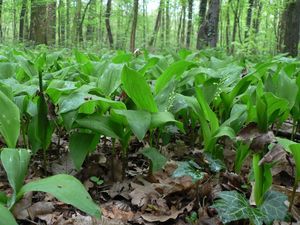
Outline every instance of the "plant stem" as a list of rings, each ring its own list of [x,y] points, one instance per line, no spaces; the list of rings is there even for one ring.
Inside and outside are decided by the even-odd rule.
[[[298,181],[296,178],[294,184],[292,194],[290,201],[290,203],[288,211],[291,213],[292,208],[294,201],[295,196],[297,188],[298,188]]]
[[[293,125],[292,129],[291,140],[294,141],[297,130],[298,123],[294,118],[293,120]]]
[[[126,176],[126,171],[128,164],[128,151],[126,147],[122,147],[122,179],[124,180]]]
[[[116,152],[115,149],[115,139],[112,139],[112,151],[111,166],[111,174],[112,178],[111,176],[112,181],[115,181],[115,167],[114,169],[115,161]]]
[[[254,189],[254,197],[256,205],[259,206],[261,203],[263,192],[263,167],[261,166],[259,166],[259,162],[261,159],[261,154],[257,153],[253,155],[253,168],[255,180]]]

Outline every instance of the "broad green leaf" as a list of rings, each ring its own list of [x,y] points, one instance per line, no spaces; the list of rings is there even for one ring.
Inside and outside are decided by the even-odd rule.
[[[19,136],[20,128],[20,113],[18,107],[4,94],[0,91],[0,103],[1,107],[0,114],[0,134],[3,136],[6,143],[8,147],[13,148],[15,147]]]
[[[14,191],[12,201],[10,206],[14,204],[16,195],[19,191],[23,185],[24,180],[27,173],[29,163],[30,159],[30,152],[29,150],[21,149],[15,149],[5,148],[1,153],[1,160],[4,168],[7,174],[8,179],[10,184]]]
[[[200,171],[202,170],[200,166],[196,163],[193,161],[186,161],[184,162],[179,162],[177,169],[174,171],[172,176],[175,177],[189,176],[191,177],[193,182],[196,182],[204,178],[204,172]]]
[[[166,69],[156,81],[155,90],[155,92],[156,94],[160,92],[168,83],[174,76],[177,77],[181,75],[189,66],[193,64],[193,63],[184,60],[180,60],[180,61],[175,62]]]
[[[223,161],[217,158],[212,156],[212,154],[206,153],[205,155],[205,159],[207,162],[211,171],[215,173],[219,172],[224,169],[226,169],[226,167]]]
[[[0,221],[0,225],[18,225],[18,224],[15,219],[11,212],[5,207],[4,206],[0,204],[0,214],[1,218]]]
[[[74,163],[77,170],[79,170],[81,167],[88,153],[94,150],[95,150],[100,138],[99,135],[91,133],[72,133],[70,137],[69,143],[70,155]]]
[[[78,180],[72,176],[64,174],[61,174],[31,182],[22,187],[19,193],[19,196],[23,196],[26,192],[37,191],[46,192],[52,195],[61,201],[65,203],[70,204],[88,214],[99,218],[101,214],[100,215],[100,210],[99,206],[94,203],[91,197],[86,190],[79,180]]]
[[[264,220],[265,224],[270,224],[275,220],[279,221],[283,221],[285,218],[287,214],[288,208],[285,203],[288,199],[287,196],[282,193],[274,191],[268,191],[264,196],[263,204],[260,207],[261,212],[265,215]]]
[[[297,143],[288,139],[284,138],[276,137],[276,139],[278,142],[287,152],[292,153],[290,146],[294,144],[298,144]]]
[[[167,161],[167,158],[160,153],[157,149],[150,147],[148,147],[143,149],[142,148],[141,152],[144,156],[151,160],[152,168],[152,172],[156,172],[163,168],[163,167]]]
[[[97,85],[102,91],[105,96],[109,96],[120,86],[121,82],[121,75],[123,67],[123,65],[115,64],[109,64],[105,71],[100,77]]]
[[[122,135],[122,129],[123,129],[121,125],[112,120],[112,118],[107,116],[103,116],[93,115],[94,116],[89,116],[79,119],[76,120],[80,127],[89,129],[91,130],[112,138],[120,139]]]
[[[300,179],[300,144],[293,144],[288,147],[291,149],[295,162],[296,166],[296,179],[299,183]]]
[[[114,110],[115,113],[121,115],[125,117],[132,131],[137,137],[141,141],[144,137],[150,126],[151,120],[151,115],[149,112],[138,110]]]
[[[14,76],[15,74],[15,64],[10,62],[1,62],[0,65],[0,80],[2,79],[6,79]]]
[[[175,124],[183,133],[184,131],[183,124],[175,119],[173,114],[169,112],[159,112],[155,113],[152,113],[151,118],[151,124],[150,126],[152,129],[157,128],[164,125],[171,123]]]
[[[244,161],[248,155],[250,151],[250,149],[248,145],[242,143],[238,143],[236,154],[235,161],[235,171],[236,173],[240,173],[242,166]]]
[[[218,197],[221,199],[216,200],[212,206],[212,207],[216,209],[218,213],[218,215],[224,224],[234,221],[236,221],[244,219],[250,219],[250,221],[256,225],[262,225],[263,221],[264,215],[259,209],[253,208],[249,205],[248,201],[244,196],[239,193],[235,191],[224,191],[218,193]]]
[[[154,100],[150,87],[143,76],[136,71],[131,69],[126,66],[124,66],[122,74],[122,78],[121,78],[124,89],[127,94],[133,101],[136,104],[139,109],[145,110],[151,112],[157,112],[158,110],[157,106]]]

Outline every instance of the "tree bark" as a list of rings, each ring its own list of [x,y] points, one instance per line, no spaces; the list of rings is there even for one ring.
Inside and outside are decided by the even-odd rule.
[[[86,31],[86,38],[88,41],[92,41],[92,43],[94,43],[95,31],[95,27],[94,23],[96,12],[96,0],[92,0],[90,3],[88,11],[88,23]]]
[[[82,17],[80,21],[79,28],[79,41],[82,42],[83,42],[83,25],[85,18],[87,10],[88,9],[90,4],[91,4],[93,0],[89,0],[86,5],[84,9],[84,11],[82,15]]]
[[[236,7],[231,4],[231,7],[234,14],[234,21],[232,35],[232,44],[231,53],[235,52],[234,51],[235,45],[234,41],[235,43],[236,34],[239,21],[239,17],[240,5],[240,0],[237,0],[237,4]]]
[[[179,47],[181,44],[180,40],[182,39],[180,39],[181,37],[180,33],[181,34],[182,21],[183,17],[183,6],[182,8],[179,19],[179,23],[177,33],[177,43]]]
[[[188,24],[187,31],[186,44],[186,48],[190,48],[191,39],[192,27],[192,23],[193,7],[193,0],[188,0]]]
[[[163,4],[163,0],[160,0],[160,3],[157,16],[156,19],[155,25],[152,36],[149,43],[149,47],[153,47],[156,37],[157,33],[158,33],[161,21],[162,8]]]
[[[245,39],[247,39],[248,38],[251,27],[252,17],[252,13],[254,4],[254,0],[248,0],[248,7],[247,11],[246,24]]]
[[[133,14],[133,18],[131,30],[130,45],[130,49],[133,53],[135,50],[135,46],[136,32],[138,16],[138,10],[139,2],[138,0],[134,0]]]
[[[182,23],[181,38],[181,45],[184,45],[185,40],[185,36],[186,22],[186,5],[184,2],[183,7],[183,12]]]
[[[110,22],[111,8],[112,0],[107,0],[106,10],[105,17],[106,28],[109,42],[110,48],[113,48],[113,42],[114,44],[113,37],[111,29]]]
[[[211,47],[215,47],[217,46],[218,38],[218,28],[219,20],[220,4],[220,0],[211,0],[210,5],[207,16],[208,26],[208,39],[207,41],[209,46]]]
[[[52,0],[49,4],[48,2],[47,11],[47,34],[46,32],[47,44],[53,45],[54,43],[55,45],[56,37],[56,0]]]
[[[68,46],[69,42],[71,36],[70,17],[70,10],[71,6],[70,4],[70,0],[66,0],[66,22],[67,20],[66,27],[66,41]]]
[[[204,36],[202,32],[200,31],[204,30],[202,28],[204,24],[206,12],[207,4],[207,0],[201,0],[201,2],[199,8],[199,22],[197,36],[197,42],[196,47],[199,51],[201,48],[201,42],[203,42]]]
[[[282,52],[287,52],[290,56],[295,57],[298,55],[298,50],[300,26],[300,0],[294,0],[294,1],[287,3],[287,4],[282,16],[282,25],[283,41],[283,45]]]
[[[0,41],[2,42],[3,35],[2,26],[2,12],[3,4],[3,0],[0,0]]]
[[[36,0],[32,0],[31,2],[31,6],[30,33],[29,39],[35,44],[47,44],[47,36],[46,32],[47,28],[46,18],[47,12],[47,6],[45,2]]]
[[[165,38],[166,36],[166,43],[168,47],[170,44],[170,28],[171,30],[170,26],[171,22],[170,15],[170,0],[167,0],[166,3],[166,33]]]
[[[19,27],[19,41],[23,41],[24,39],[24,30],[25,16],[27,9],[27,0],[23,0],[22,3],[20,14]]]

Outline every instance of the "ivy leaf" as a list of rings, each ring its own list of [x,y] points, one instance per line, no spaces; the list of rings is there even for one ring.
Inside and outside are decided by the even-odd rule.
[[[203,179],[204,175],[204,172],[201,171],[201,167],[196,163],[192,161],[187,161],[185,162],[180,162],[180,163],[177,169],[174,171],[173,176],[174,177],[190,176],[191,177],[193,182],[195,182],[199,180]]]
[[[224,224],[228,223],[232,221],[235,221],[243,219],[249,219],[256,225],[262,225],[263,223],[264,213],[259,210],[260,209],[253,208],[249,205],[248,200],[241,194],[235,191],[223,191],[225,192],[220,192],[218,195],[219,199],[211,206],[216,209],[218,213],[220,218]]]
[[[264,223],[269,224],[276,220],[280,221],[284,219],[286,215],[288,208],[284,203],[287,199],[287,196],[279,192],[273,191],[269,191],[265,194],[264,199],[264,201],[260,208],[261,212],[265,214]]]

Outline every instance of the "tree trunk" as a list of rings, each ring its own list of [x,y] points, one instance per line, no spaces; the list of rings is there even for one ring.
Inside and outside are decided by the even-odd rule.
[[[111,8],[112,0],[107,0],[106,10],[105,17],[106,28],[109,42],[110,48],[113,48],[113,42],[114,44],[113,37],[111,29],[110,22]]]
[[[156,19],[155,25],[151,39],[149,43],[149,47],[153,47],[156,37],[157,33],[158,33],[161,21],[162,8],[163,4],[163,0],[160,0],[160,3],[157,16]]]
[[[13,40],[16,40],[17,38],[17,18],[16,11],[17,13],[16,9],[17,5],[16,7],[16,0],[13,0]]]
[[[230,14],[229,9],[230,9],[229,5],[231,2],[231,0],[229,0],[227,7],[226,14],[226,32],[225,30],[226,34],[226,46],[227,52],[229,55],[230,51]]]
[[[165,34],[166,39],[166,43],[169,48],[170,42],[170,25],[171,21],[170,16],[170,0],[167,0],[166,3],[166,36]]]
[[[35,44],[47,44],[47,36],[46,32],[47,28],[46,18],[47,12],[47,6],[45,2],[36,0],[32,0],[31,3],[31,10],[30,29],[30,34],[29,39]]]
[[[166,26],[165,19],[165,2],[163,2],[162,10],[161,19],[160,40],[161,40],[160,44],[161,44],[160,48],[163,49],[165,48],[165,24]]]
[[[248,38],[251,26],[252,17],[252,13],[254,4],[254,0],[248,0],[248,7],[247,11],[246,24],[245,39],[247,39]]]
[[[86,31],[86,38],[88,41],[92,41],[92,43],[94,43],[95,31],[95,27],[94,23],[96,12],[96,0],[92,0],[89,6],[88,13],[88,23]]]
[[[294,0],[293,2],[289,2],[286,6],[282,16],[282,21],[283,45],[282,52],[287,52],[290,56],[295,57],[298,55],[298,50],[300,26],[300,0]]]
[[[220,4],[220,0],[211,0],[210,5],[207,16],[208,26],[208,39],[207,41],[209,46],[211,47],[215,47],[217,46],[218,38],[218,26],[219,20]]]
[[[47,44],[53,45],[55,44],[56,36],[56,0],[52,0],[49,4],[48,2],[47,11],[47,31],[46,36],[47,40]]]
[[[88,9],[90,4],[91,4],[93,0],[89,0],[86,5],[84,9],[84,11],[82,15],[82,17],[80,21],[79,28],[79,41],[82,42],[83,42],[83,25],[85,18],[87,10]]]
[[[256,34],[259,32],[259,26],[261,18],[262,6],[263,6],[261,1],[260,0],[256,0],[257,14],[255,18],[254,19],[253,24],[253,28]]]
[[[19,27],[19,41],[23,41],[24,39],[24,30],[25,16],[27,9],[27,0],[23,0],[22,3],[20,14]]]
[[[98,35],[98,43],[100,43],[100,47],[102,45],[103,33],[104,33],[103,30],[102,22],[103,20],[103,0],[100,0],[100,1],[99,5],[100,3],[99,19]]]
[[[2,12],[3,4],[3,0],[0,0],[0,41],[2,42],[3,35],[2,26]]]
[[[187,31],[186,44],[186,48],[190,48],[191,39],[192,27],[192,23],[193,7],[193,0],[188,0],[188,24]]]
[[[146,4],[146,0],[143,0],[143,48],[146,48],[147,43],[146,28],[147,13]]]
[[[186,6],[184,2],[183,8],[183,12],[182,23],[181,38],[181,45],[184,45],[185,40],[185,36],[186,22]]]
[[[232,44],[231,53],[235,52],[234,51],[235,43],[234,43],[235,41],[237,29],[239,21],[239,17],[240,5],[240,0],[237,0],[237,5],[236,7],[231,4],[232,11],[234,12],[234,22],[233,26],[232,39]]]
[[[181,44],[180,40],[182,39],[180,39],[181,35],[180,37],[182,24],[183,14],[183,6],[182,8],[179,19],[179,23],[177,33],[177,43],[179,47]]]
[[[199,22],[197,36],[197,42],[196,47],[198,50],[201,49],[201,42],[203,42],[204,35],[203,35],[201,31],[203,30],[202,27],[204,24],[206,12],[207,4],[207,0],[201,0],[201,2],[199,8]]]
[[[136,32],[138,16],[138,8],[139,2],[138,0],[134,0],[133,14],[133,18],[131,31],[130,44],[130,49],[133,53],[135,50],[135,46]]]

